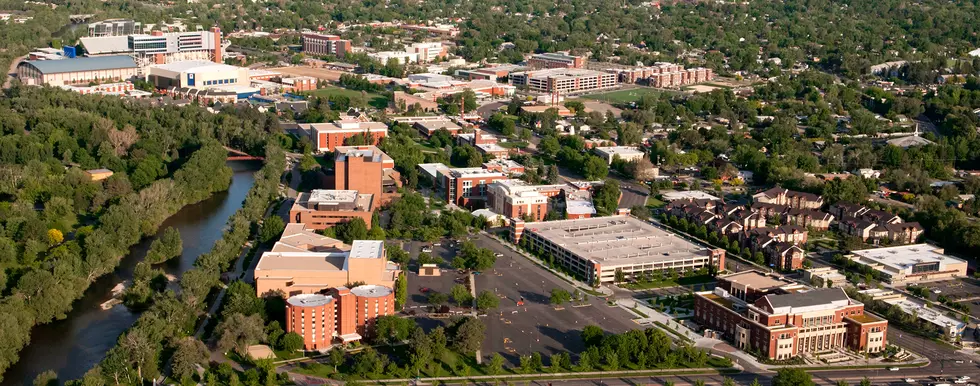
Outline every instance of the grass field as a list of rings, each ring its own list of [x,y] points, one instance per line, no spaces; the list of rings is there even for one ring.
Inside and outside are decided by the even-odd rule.
[[[614,104],[622,104],[639,101],[644,95],[651,95],[656,96],[662,93],[662,90],[657,90],[645,88],[633,88],[635,89],[619,90],[605,93],[582,95],[581,98],[603,101]]]
[[[349,98],[361,95],[361,91],[347,89],[333,86],[319,89],[311,92],[310,94],[320,97],[328,98],[332,95],[341,95],[349,97]],[[380,109],[386,108],[388,104],[388,99],[381,95],[372,93],[367,93],[367,101],[370,106]]]

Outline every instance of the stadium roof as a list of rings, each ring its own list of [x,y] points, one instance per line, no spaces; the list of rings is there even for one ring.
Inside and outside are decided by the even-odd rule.
[[[128,36],[122,36],[92,37],[83,37],[78,39],[88,55],[98,55],[116,53],[129,52]]]
[[[72,72],[91,71],[108,70],[126,68],[137,68],[137,64],[131,56],[119,55],[117,56],[89,57],[59,60],[26,61],[21,64],[27,64],[32,66],[42,73],[47,74],[67,73]]]

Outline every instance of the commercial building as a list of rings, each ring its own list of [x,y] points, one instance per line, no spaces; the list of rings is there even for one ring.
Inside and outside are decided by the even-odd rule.
[[[248,68],[240,67],[200,60],[190,60],[149,66],[147,70],[147,80],[157,89],[185,88],[206,89],[230,86],[240,86],[247,87],[251,84]]]
[[[930,244],[906,245],[853,251],[846,257],[855,262],[869,267],[880,274],[885,280],[894,285],[907,285],[922,282],[967,276],[967,262],[958,258],[944,254],[944,249]]]
[[[702,326],[717,331],[737,348],[759,352],[767,358],[775,360],[785,360],[809,353],[821,353],[845,349],[873,353],[884,350],[887,343],[887,321],[864,311],[864,304],[852,299],[840,288],[829,288],[808,290],[796,288],[780,289],[770,289],[776,283],[765,280],[758,285],[770,288],[761,291],[768,294],[752,300],[728,291],[721,284],[713,291],[695,292],[695,321]],[[739,283],[742,287],[752,288],[742,293],[749,294],[754,291],[753,284]]]
[[[422,42],[418,43],[413,43],[410,45],[406,46],[406,51],[412,53],[416,54],[420,63],[427,63],[439,60],[444,58],[448,55],[448,51],[441,42]]]
[[[462,128],[454,122],[444,117],[440,117],[443,119],[435,120],[427,120],[415,122],[413,125],[419,132],[427,137],[430,136],[439,130],[447,130],[451,135],[455,136]]]
[[[636,218],[621,215],[617,216],[528,223],[518,220],[513,221],[511,232],[514,244],[520,242],[532,250],[539,250],[554,257],[557,263],[590,283],[612,283],[615,279],[616,271],[622,271],[628,278],[654,271],[692,271],[711,266],[724,267],[725,251],[707,249]]]
[[[365,146],[339,146],[335,148],[334,189],[341,190],[355,190],[362,194],[372,194],[372,207],[379,207],[390,200],[390,195],[394,194],[400,185],[400,174],[394,170],[394,160],[375,146],[369,145]]]
[[[518,87],[523,86],[533,92],[555,93],[563,95],[579,92],[615,87],[617,83],[616,75],[597,71],[574,68],[553,68],[545,70],[509,73],[508,77],[510,84]]]
[[[328,35],[316,33],[302,33],[301,38],[304,52],[313,55],[333,55],[339,58],[342,58],[352,51],[352,45],[350,40],[342,39],[336,35]]]
[[[346,139],[358,135],[364,135],[368,137],[372,145],[377,145],[387,134],[388,128],[386,124],[379,122],[368,121],[354,117],[342,116],[339,120],[327,123],[299,124],[300,128],[309,134],[315,150],[323,152],[332,151],[338,146],[343,146]]]
[[[360,218],[364,220],[368,227],[372,226],[371,218],[375,208],[372,204],[374,200],[373,194],[362,194],[355,190],[314,190],[309,193],[300,193],[290,210],[290,223],[301,223],[306,224],[308,228],[319,230],[334,226],[340,223],[347,222],[354,218]]]
[[[399,111],[438,112],[439,104],[433,100],[428,99],[405,93],[404,91],[393,91],[393,99],[390,103],[392,108]]]
[[[832,267],[819,267],[804,270],[803,275],[804,280],[818,287],[826,287],[830,288],[837,287],[843,287],[848,283],[846,276],[842,274],[836,269]]]
[[[302,224],[291,224],[284,233],[284,238],[270,251],[263,253],[255,269],[255,280],[258,296],[264,296],[276,293],[281,293],[288,297],[300,294],[318,293],[326,289],[345,286],[349,283],[363,282],[369,285],[392,287],[400,271],[398,265],[388,261],[383,241],[365,240],[356,240],[348,247],[341,244],[340,248],[336,247],[338,241],[318,235],[308,228],[297,228]],[[314,244],[302,244],[307,241]]]
[[[615,146],[611,147],[597,147],[593,149],[596,154],[611,164],[616,157],[626,162],[638,161],[645,157],[645,153],[635,147],[623,146]]]
[[[367,53],[368,57],[372,58],[383,64],[387,64],[390,60],[394,60],[401,65],[417,63],[419,60],[419,54],[412,52],[384,51],[379,52]]]
[[[203,60],[218,63],[223,63],[223,51],[228,42],[224,41],[220,30],[216,27],[210,30],[183,32],[170,32],[154,31],[150,34],[136,33],[132,34],[98,37],[82,37],[79,41],[87,56],[124,55],[131,56],[141,69],[152,64],[162,64],[193,60]]]
[[[571,68],[580,68],[584,66],[586,61],[584,56],[576,56],[570,55],[566,52],[560,52],[558,53],[549,53],[535,54],[530,57],[527,62],[529,67],[537,69]]]
[[[488,209],[507,218],[524,219],[529,219],[533,221],[543,221],[549,209],[549,198],[557,196],[561,193],[563,185],[532,185],[520,180],[510,179],[496,180],[488,186]]]
[[[329,350],[335,341],[346,344],[358,341],[373,334],[374,323],[378,317],[395,314],[394,294],[391,288],[377,285],[363,285],[352,288],[339,287],[328,290],[325,294],[302,294],[289,297],[286,302],[286,332],[295,332],[304,338],[304,350],[313,351],[322,351]]]
[[[890,290],[878,289],[876,288],[858,291],[861,294],[869,297],[873,300],[879,300],[897,307],[907,314],[933,325],[939,330],[949,339],[955,339],[962,336],[967,327],[967,324],[956,318],[951,317],[941,310],[928,307],[918,302],[907,299],[904,295]]]
[[[438,170],[439,178],[445,191],[445,196],[447,201],[456,205],[466,207],[476,207],[483,206],[487,198],[488,185],[496,180],[508,179],[504,173],[491,171],[478,167],[476,168],[460,168],[444,169]]]
[[[105,57],[79,58],[56,60],[38,60],[24,61],[18,64],[16,71],[17,77],[26,85],[48,85],[55,86],[85,84],[96,82],[117,82],[127,80],[138,75],[138,66],[132,57],[126,56],[107,56]]]

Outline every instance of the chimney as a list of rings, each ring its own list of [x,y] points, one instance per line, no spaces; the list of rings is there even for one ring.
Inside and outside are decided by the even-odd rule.
[[[221,40],[221,32],[219,27],[216,26],[212,28],[214,43],[215,47],[214,48],[214,63],[223,63]]]

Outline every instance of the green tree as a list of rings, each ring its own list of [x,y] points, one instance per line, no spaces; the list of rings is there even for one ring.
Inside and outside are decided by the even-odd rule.
[[[289,332],[282,337],[279,342],[279,349],[289,352],[294,352],[302,349],[304,344],[304,340],[302,336],[294,332]]]
[[[469,290],[463,284],[457,284],[452,287],[450,294],[451,298],[460,306],[467,307],[471,305],[473,298]]]
[[[605,160],[596,156],[588,155],[584,161],[581,172],[585,179],[590,180],[602,180],[606,178],[608,174],[609,166]]]
[[[498,353],[494,353],[491,357],[486,366],[486,373],[490,375],[499,375],[503,373],[503,366],[505,361],[503,357]]]
[[[815,384],[812,380],[810,375],[805,370],[797,368],[780,368],[772,380],[772,386],[814,386]]]
[[[480,320],[473,317],[465,317],[456,321],[450,328],[451,344],[454,349],[458,352],[467,354],[479,350],[482,345],[483,338],[485,333],[486,325]]]
[[[437,305],[442,305],[448,302],[449,298],[446,294],[435,291],[432,291],[428,294],[427,299],[428,303],[434,305],[439,306]]]
[[[178,230],[172,227],[168,227],[164,231],[161,236],[153,241],[146,256],[146,261],[152,264],[158,264],[166,261],[170,259],[181,255],[183,246],[181,236]]]
[[[488,290],[482,290],[479,294],[476,300],[477,309],[484,311],[495,309],[499,307],[499,298],[492,292]]]
[[[399,273],[399,274],[396,280],[395,287],[395,304],[396,310],[401,310],[406,303],[408,294],[407,281],[404,271]]]
[[[207,366],[210,356],[210,352],[204,343],[197,339],[190,337],[179,340],[176,349],[171,360],[171,372],[179,379],[183,379],[190,378],[194,373],[197,365]]]
[[[550,295],[550,303],[556,306],[559,306],[570,301],[572,296],[565,290],[560,288],[556,288],[551,290]]]
[[[229,316],[217,326],[220,335],[218,346],[222,351],[233,350],[242,355],[246,355],[247,346],[257,343],[265,338],[265,335],[261,316],[257,315],[248,316],[238,313]]]
[[[587,348],[590,347],[599,346],[603,339],[605,334],[601,327],[594,325],[588,325],[583,328],[581,335],[582,340],[585,344]]]
[[[266,217],[263,221],[259,237],[260,241],[264,243],[269,243],[279,239],[283,232],[285,225],[281,217],[274,214]]]

